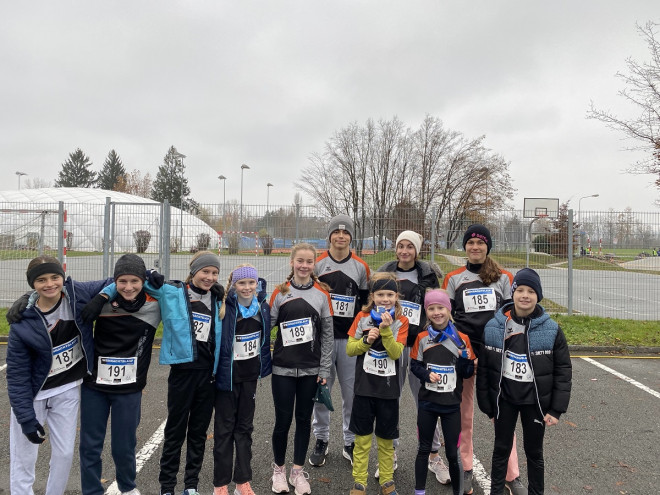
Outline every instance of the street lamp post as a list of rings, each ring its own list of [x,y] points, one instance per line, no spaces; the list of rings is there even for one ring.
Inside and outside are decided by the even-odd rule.
[[[266,215],[266,230],[268,234],[269,218],[268,214],[269,206],[269,195],[270,187],[273,187],[273,184],[269,182],[268,184],[267,182],[267,196]]]
[[[579,198],[578,205],[578,223],[580,230],[580,255],[582,255],[583,242],[583,229],[581,215],[581,203],[582,199],[599,197],[598,193],[594,194],[585,196]]]
[[[180,242],[179,249],[183,250],[183,203],[184,185],[183,164],[183,160],[187,156],[177,151],[176,151],[171,155],[176,159],[181,160],[181,164],[180,171],[181,169],[180,186],[180,202],[179,206],[180,210]]]
[[[223,220],[222,225],[223,231],[226,230],[225,222],[226,222],[225,216],[226,200],[226,180],[227,178],[223,175],[221,175],[217,178],[223,181]]]
[[[242,224],[243,220],[243,173],[245,169],[250,169],[249,165],[243,164],[241,166],[241,183],[240,206],[240,211],[239,232],[239,236],[242,236],[243,228]]]
[[[21,177],[29,174],[23,172],[17,171],[15,173],[18,177],[18,190],[22,189],[21,188]]]

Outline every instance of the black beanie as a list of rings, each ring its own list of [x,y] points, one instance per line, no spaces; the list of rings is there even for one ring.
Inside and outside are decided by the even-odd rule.
[[[464,235],[463,240],[462,246],[464,250],[468,241],[472,238],[477,238],[483,240],[487,245],[487,255],[492,248],[492,240],[490,232],[486,226],[479,224],[474,224],[469,226]]]
[[[120,275],[135,275],[144,281],[146,277],[146,269],[145,264],[142,258],[134,254],[125,254],[118,259],[115,265],[114,276],[115,281]]]
[[[535,292],[538,298],[537,302],[540,302],[543,298],[541,283],[538,273],[532,269],[528,268],[523,268],[516,273],[512,285],[512,295],[518,286],[524,285],[532,288]]]

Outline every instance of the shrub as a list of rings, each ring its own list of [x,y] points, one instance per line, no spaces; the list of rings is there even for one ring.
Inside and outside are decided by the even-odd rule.
[[[264,255],[269,255],[272,253],[273,245],[273,239],[264,228],[259,231],[259,240],[260,240]]]
[[[15,247],[15,235],[11,234],[0,234],[0,249],[14,249]]]
[[[227,241],[228,249],[229,254],[238,254],[240,245],[240,242],[241,238],[239,234],[232,234],[227,237]]]
[[[149,231],[145,230],[140,230],[133,233],[133,237],[136,248],[136,253],[145,253],[149,245],[151,239],[151,235]]]
[[[207,233],[201,233],[196,236],[196,251],[199,251],[208,250],[210,243],[211,239],[209,234]]]

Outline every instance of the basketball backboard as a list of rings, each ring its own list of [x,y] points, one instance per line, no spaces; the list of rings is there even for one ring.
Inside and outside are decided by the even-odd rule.
[[[537,218],[542,217],[557,218],[559,210],[559,198],[524,198],[523,218]]]

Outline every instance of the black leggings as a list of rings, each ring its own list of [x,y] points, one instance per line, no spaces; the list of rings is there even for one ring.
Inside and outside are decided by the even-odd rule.
[[[491,495],[499,495],[503,493],[508,460],[513,444],[513,438],[519,412],[520,414],[523,433],[523,442],[527,462],[529,495],[539,495],[544,493],[544,475],[543,442],[545,424],[536,405],[515,405],[500,399],[499,408],[499,415],[495,422],[495,439],[492,460]]]
[[[294,451],[293,462],[297,465],[304,466],[311,433],[311,419],[314,404],[313,400],[317,387],[317,375],[297,377],[282,376],[273,374],[271,380],[274,406],[275,410],[275,424],[272,436],[272,444],[275,464],[281,466],[285,464],[288,437],[288,433],[294,416],[294,403],[295,411],[296,426],[294,438]]]
[[[428,468],[429,455],[432,448],[433,438],[438,419],[440,417],[445,446],[445,453],[447,458],[452,487],[454,495],[463,495],[463,470],[459,453],[459,444],[461,425],[460,409],[451,413],[441,414],[419,407],[417,421],[419,441],[418,451],[415,462],[415,490],[425,490]]]

